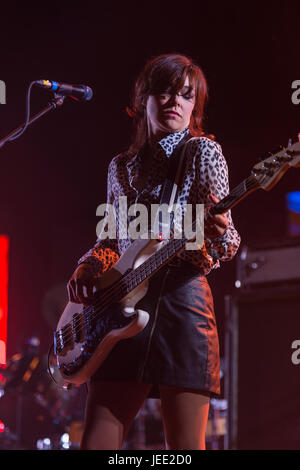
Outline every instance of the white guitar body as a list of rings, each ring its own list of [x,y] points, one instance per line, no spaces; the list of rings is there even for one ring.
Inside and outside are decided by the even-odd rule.
[[[81,339],[78,343],[72,339],[69,343],[64,346],[60,352],[56,351],[57,360],[61,376],[68,382],[78,385],[87,382],[103,362],[106,358],[116,343],[122,339],[131,337],[137,334],[144,329],[148,322],[149,318],[149,314],[142,310],[136,310],[135,307],[139,300],[144,297],[148,289],[148,280],[146,280],[139,285],[125,296],[119,303],[121,310],[121,314],[126,318],[133,316],[133,319],[124,327],[112,329],[105,335],[93,352],[92,356],[82,365],[69,374],[63,371],[78,358],[86,347],[84,334],[81,335]],[[151,239],[138,239],[125,252],[111,270],[104,273],[100,280],[100,290],[105,289],[111,285],[127,271],[137,267],[163,246],[164,242]],[[80,316],[85,307],[85,305],[69,302],[63,312],[57,325],[55,342],[60,341],[64,344],[63,335],[71,337],[71,329],[75,318]]]

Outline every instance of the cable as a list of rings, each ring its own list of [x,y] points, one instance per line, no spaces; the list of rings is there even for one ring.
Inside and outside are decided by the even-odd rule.
[[[30,98],[32,86],[36,83],[36,81],[32,81],[34,82],[31,82],[28,88],[26,96],[26,118],[24,126],[20,129],[16,135],[9,138],[7,141],[8,142],[15,140],[21,136],[25,131],[28,126],[30,117]]]

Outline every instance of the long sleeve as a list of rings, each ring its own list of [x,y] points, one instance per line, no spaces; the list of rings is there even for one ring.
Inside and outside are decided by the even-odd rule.
[[[223,155],[221,146],[218,143],[211,141],[207,146],[202,153],[202,157],[200,161],[200,171],[199,180],[200,186],[203,186],[207,188],[205,204],[211,204],[209,197],[209,193],[213,194],[220,200],[229,194],[229,189],[228,168],[227,163]],[[228,227],[223,235],[212,240],[205,238],[205,244],[207,252],[213,259],[215,263],[217,260],[224,261],[228,261],[232,259],[238,250],[240,243],[240,236],[235,228],[232,219],[231,212],[230,210],[225,213],[228,221]]]
[[[108,238],[102,239],[103,232],[107,227],[107,222],[109,214],[113,207],[114,198],[113,189],[113,180],[112,176],[114,169],[114,160],[112,160],[108,168],[107,185],[107,194],[106,213],[103,221],[102,230],[99,235],[96,243],[93,248],[92,248],[79,259],[78,264],[84,263],[88,263],[92,265],[95,275],[98,276],[102,273],[110,269],[118,260],[120,255],[119,254],[118,242],[116,238]]]
[[[191,172],[193,180],[191,186],[189,202],[193,204],[204,204],[206,207],[212,204],[209,195],[211,193],[221,200],[229,193],[228,168],[227,163],[222,153],[221,147],[218,143],[207,138],[202,137],[193,141],[188,152],[189,170],[193,169]],[[228,220],[228,226],[225,232],[222,236],[211,240],[205,237],[203,247],[199,250],[185,250],[179,254],[179,257],[189,262],[203,270],[207,275],[210,270],[220,266],[220,261],[228,261],[232,259],[238,250],[240,243],[240,237],[233,224],[230,210],[225,215]]]

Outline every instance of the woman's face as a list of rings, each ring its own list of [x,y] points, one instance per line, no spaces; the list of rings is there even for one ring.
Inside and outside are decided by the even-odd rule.
[[[169,94],[167,91],[158,95],[149,95],[146,106],[148,129],[148,135],[150,140],[157,141],[162,139],[166,134],[177,132],[184,129],[189,126],[191,116],[195,102],[195,94],[194,89],[190,90],[190,86],[189,77],[186,78],[183,88],[176,94]]]

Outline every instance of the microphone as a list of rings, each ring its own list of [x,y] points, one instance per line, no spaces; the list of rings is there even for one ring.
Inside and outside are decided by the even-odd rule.
[[[90,87],[83,85],[71,85],[48,80],[38,80],[34,82],[34,83],[42,87],[50,90],[62,95],[69,96],[77,100],[84,101],[88,101],[92,99],[93,93],[92,89]]]

